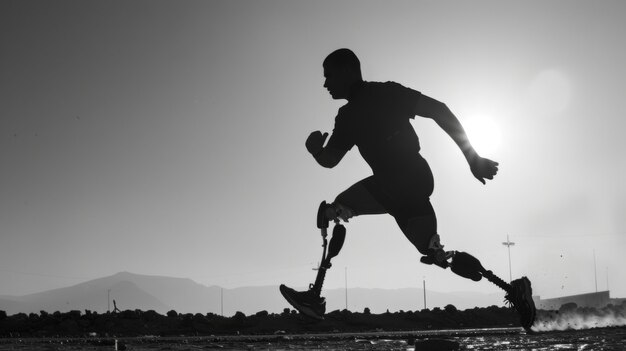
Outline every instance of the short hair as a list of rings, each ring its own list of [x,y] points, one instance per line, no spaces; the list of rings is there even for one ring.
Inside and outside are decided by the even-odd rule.
[[[346,68],[353,70],[361,77],[360,61],[353,51],[347,48],[343,48],[334,51],[326,57],[323,63],[323,67]]]

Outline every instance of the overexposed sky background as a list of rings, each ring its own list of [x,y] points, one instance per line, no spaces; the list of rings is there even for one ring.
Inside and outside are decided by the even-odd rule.
[[[74,284],[122,271],[190,278],[202,284],[229,287],[285,284],[302,287],[313,281],[322,244],[314,219],[318,205],[371,173],[355,149],[332,171],[318,166],[303,147],[311,130],[331,131],[336,111],[346,101],[333,101],[324,89],[321,62],[330,51],[348,46],[360,57],[365,80],[396,81],[446,103],[462,122],[477,129],[473,140],[482,155],[501,162],[499,176],[484,186],[473,178],[457,146],[432,121],[419,118],[413,122],[436,178],[433,199],[445,247],[470,252],[501,277],[508,280],[507,234],[516,245],[511,248],[512,276],[530,276],[535,294],[550,297],[595,291],[594,251],[598,291],[610,288],[612,297],[626,297],[623,253],[626,249],[626,138],[622,137],[626,126],[625,1],[292,1],[282,0],[242,1],[11,1],[0,1],[0,294],[20,295]],[[429,289],[441,291],[497,291],[489,282],[474,283],[437,268],[419,264],[419,256],[388,215],[351,219],[345,246],[327,276],[325,287],[343,287],[346,266],[349,286],[385,288],[420,287],[424,278]],[[497,145],[482,145],[491,138],[483,135],[497,136]]]

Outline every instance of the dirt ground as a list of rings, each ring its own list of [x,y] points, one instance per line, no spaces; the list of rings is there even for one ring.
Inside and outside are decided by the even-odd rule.
[[[532,350],[595,350],[626,350],[626,327],[620,327],[528,334],[516,328],[433,331],[360,333],[346,334],[276,335],[185,337],[164,338],[154,337],[107,339],[0,339],[0,350],[58,351],[73,350],[135,350],[139,351],[174,350],[408,350]]]

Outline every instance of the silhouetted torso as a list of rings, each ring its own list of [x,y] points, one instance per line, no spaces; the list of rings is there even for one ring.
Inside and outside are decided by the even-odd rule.
[[[340,108],[335,120],[334,130],[327,146],[343,150],[349,150],[356,144],[360,153],[371,168],[375,176],[388,188],[397,188],[401,192],[403,187],[418,182],[429,187],[424,182],[432,182],[430,170],[425,170],[428,166],[419,154],[420,146],[418,137],[409,120],[415,116],[415,107],[422,93],[393,82],[363,82],[353,89],[347,104]]]

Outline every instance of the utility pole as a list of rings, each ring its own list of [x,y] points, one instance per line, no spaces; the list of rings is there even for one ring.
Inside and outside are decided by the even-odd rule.
[[[221,313],[222,318],[224,314],[223,311],[223,288],[221,288],[220,293],[220,301]]]
[[[348,310],[348,294],[347,277],[347,267],[345,267],[345,300],[346,310]]]
[[[425,281],[425,277],[423,280],[423,293],[424,305],[424,309],[428,308],[427,307],[426,300],[426,292]]]
[[[512,281],[511,264],[510,246],[514,246],[515,244],[515,243],[510,241],[509,238],[508,234],[507,236],[507,241],[502,243],[503,245],[507,246],[508,251],[509,267],[509,274],[510,282]]]
[[[597,271],[596,260],[595,249],[593,250],[594,268],[594,274],[595,286],[595,290],[596,294],[598,292],[597,283]]]
[[[109,288],[107,291],[107,309],[108,307],[107,311],[110,313],[110,294],[111,290]]]

